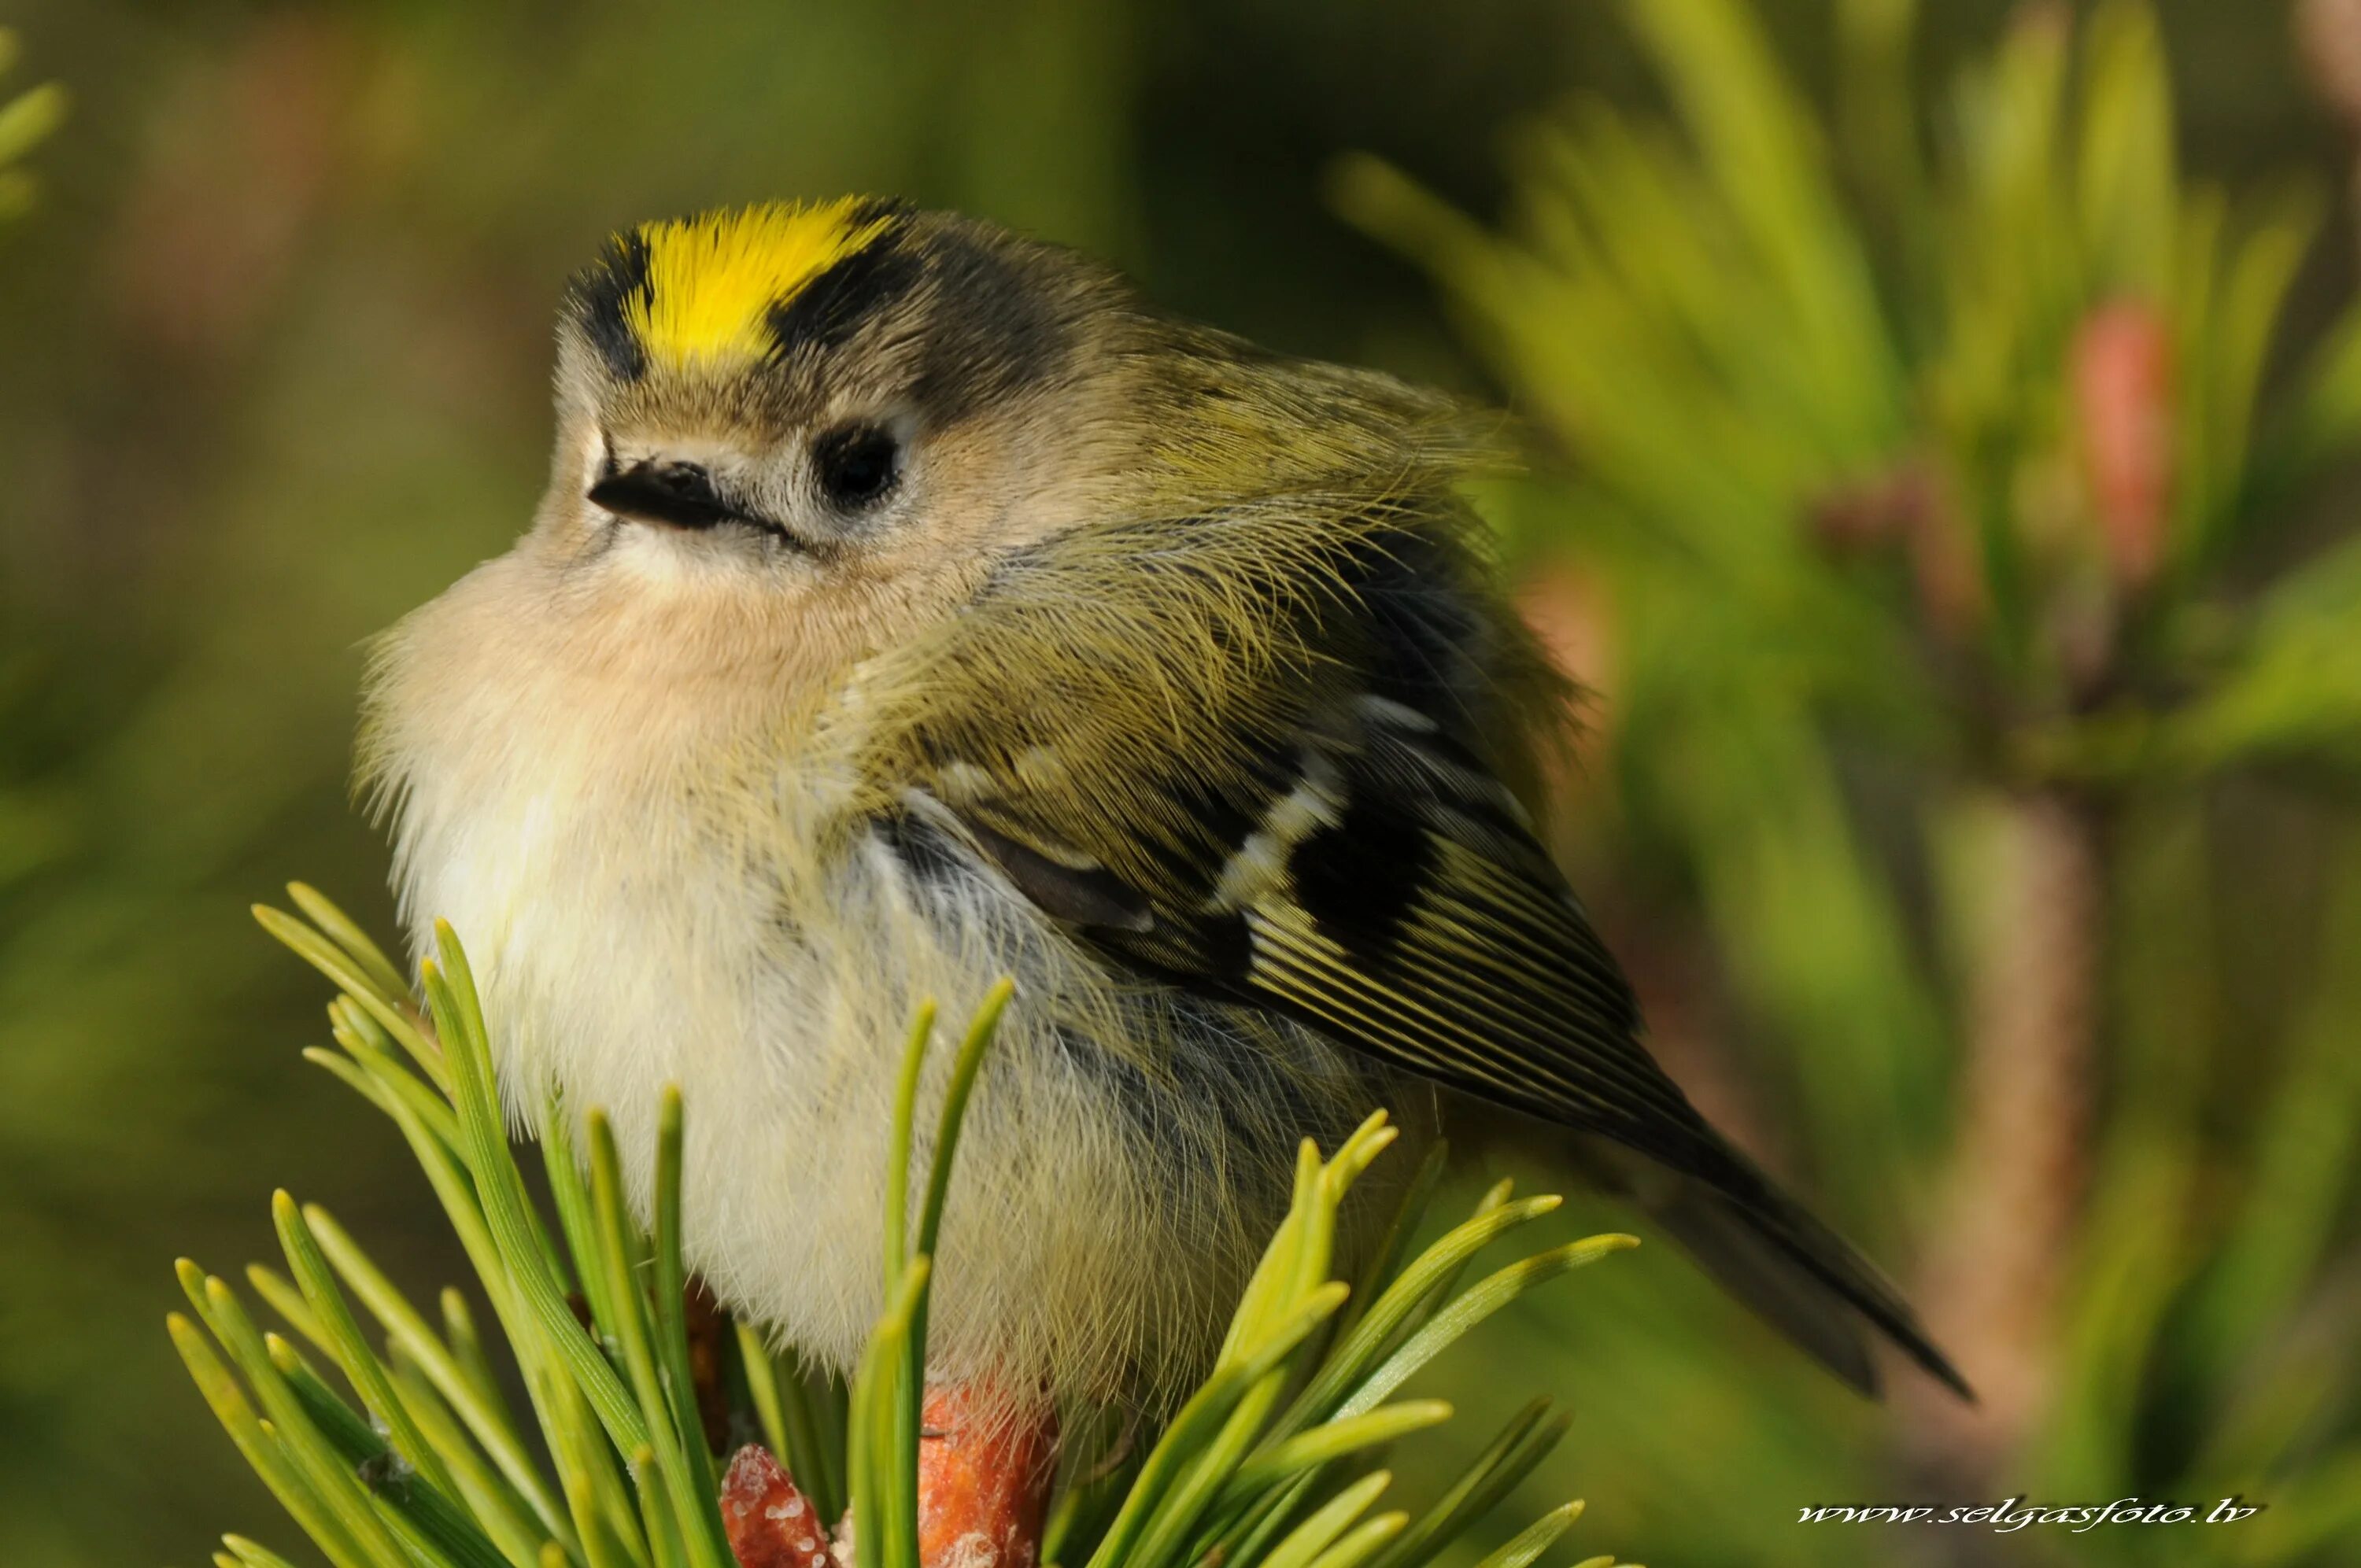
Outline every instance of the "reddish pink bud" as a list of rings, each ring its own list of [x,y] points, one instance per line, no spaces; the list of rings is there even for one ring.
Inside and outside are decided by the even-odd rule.
[[[2301,0],[2297,12],[2297,39],[2306,66],[2329,104],[2349,121],[2361,121],[2361,0]]]
[[[770,1453],[759,1444],[747,1444],[733,1456],[721,1488],[720,1506],[726,1534],[740,1568],[836,1568],[829,1534],[807,1498]]]
[[[2070,351],[2072,391],[2091,499],[2105,549],[2119,583],[2134,589],[2152,578],[2162,559],[2171,483],[2174,388],[2170,332],[2160,312],[2145,302],[2119,302],[2095,308],[2082,321]]]
[[[1054,1464],[1056,1426],[1053,1413],[996,1398],[991,1390],[959,1385],[930,1386],[924,1401],[918,1470],[919,1559],[928,1568],[1036,1568]]]

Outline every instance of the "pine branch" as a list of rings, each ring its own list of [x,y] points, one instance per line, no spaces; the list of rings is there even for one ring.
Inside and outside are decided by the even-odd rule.
[[[171,1337],[225,1430],[316,1549],[338,1568],[829,1568],[858,1552],[863,1568],[1041,1560],[1106,1568],[1416,1568],[1435,1559],[1539,1464],[1569,1425],[1543,1401],[1521,1414],[1422,1517],[1373,1510],[1390,1481],[1378,1456],[1451,1413],[1433,1399],[1389,1401],[1400,1383],[1486,1316],[1545,1279],[1634,1243],[1609,1234],[1545,1251],[1461,1289],[1462,1266],[1484,1245],[1556,1201],[1491,1201],[1415,1257],[1389,1245],[1349,1324],[1341,1320],[1351,1288],[1331,1276],[1337,1214],[1356,1179],[1395,1136],[1379,1113],[1325,1158],[1306,1142],[1295,1203],[1249,1282],[1213,1372],[1151,1444],[1071,1447],[1061,1484],[1039,1496],[1049,1439],[960,1446],[956,1399],[925,1384],[924,1346],[933,1260],[961,1121],[1010,991],[998,987],[963,1033],[917,1215],[901,1212],[899,1180],[886,1194],[890,1304],[848,1389],[774,1354],[749,1324],[699,1342],[725,1357],[741,1425],[763,1438],[726,1457],[708,1442],[678,1234],[685,1102],[668,1092],[659,1130],[654,1234],[642,1231],[621,1199],[619,1150],[604,1115],[588,1113],[587,1157],[577,1157],[557,1114],[544,1118],[555,1225],[530,1204],[493,1087],[491,1046],[465,953],[446,927],[423,975],[423,1009],[381,949],[315,891],[293,889],[306,920],[258,909],[264,927],[342,988],[329,1012],[341,1052],[305,1052],[396,1122],[472,1260],[494,1332],[479,1335],[465,1295],[447,1290],[434,1318],[410,1302],[328,1213],[280,1193],[274,1205],[290,1273],[249,1269],[255,1291],[346,1383],[341,1393],[294,1343],[259,1329],[232,1284],[181,1265],[194,1315],[173,1314]],[[906,1166],[932,1016],[923,1012],[910,1036],[893,1138]],[[1019,1525],[1002,1537],[942,1524],[964,1517],[924,1499],[958,1481]],[[1545,1517],[1489,1559],[1486,1568],[1523,1568],[1575,1521],[1574,1503]],[[501,1343],[523,1381],[536,1444],[507,1404],[486,1353]],[[1433,1184],[1416,1182],[1389,1234],[1407,1238],[1421,1223]],[[235,1534],[218,1561],[261,1568],[285,1560]],[[850,1503],[833,1537],[822,1521]]]

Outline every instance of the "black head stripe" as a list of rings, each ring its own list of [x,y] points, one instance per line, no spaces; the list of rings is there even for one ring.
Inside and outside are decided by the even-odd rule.
[[[1038,281],[1016,259],[964,234],[949,234],[939,241],[931,255],[940,296],[953,304],[932,326],[917,390],[919,400],[950,421],[1048,378],[1066,358],[1068,333]]]
[[[600,259],[577,277],[571,292],[575,315],[583,331],[616,376],[626,380],[635,380],[645,372],[645,350],[625,320],[626,302],[634,295],[644,297],[649,287],[649,252],[647,243],[635,230],[613,236]]]
[[[897,225],[914,210],[910,203],[904,198],[890,196],[867,196],[860,199],[852,205],[845,219],[848,228],[857,229],[882,223]]]
[[[924,264],[892,230],[862,249],[835,262],[768,314],[774,356],[783,356],[807,345],[829,349],[842,345],[869,316],[888,302],[906,296],[924,277]]]

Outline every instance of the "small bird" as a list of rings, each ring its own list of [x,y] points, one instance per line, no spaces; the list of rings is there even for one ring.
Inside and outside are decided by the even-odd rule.
[[[1505,598],[1459,482],[1495,454],[1499,421],[1382,375],[1283,356],[1153,309],[1110,269],[986,224],[882,199],[716,211],[623,232],[574,283],[559,318],[553,475],[529,532],[390,631],[374,652],[360,775],[393,821],[396,885],[416,944],[445,916],[474,955],[509,1102],[528,1124],[550,1103],[608,1108],[626,1152],[650,1150],[663,1086],[677,1081],[687,1103],[685,1236],[689,1260],[725,1302],[832,1367],[851,1366],[882,1305],[882,1189],[901,1036],[923,998],[959,1018],[1004,974],[1017,987],[960,1146],[936,1277],[929,1365],[939,1379],[1152,1406],[1202,1375],[1243,1279],[1287,1204],[1300,1140],[1333,1144],[1380,1103],[1415,1113],[1443,1090],[1538,1120],[1579,1170],[1629,1195],[1769,1321],[1858,1389],[1875,1388],[1865,1327],[1965,1393],[1894,1288],[1711,1128],[1648,1054],[1634,995],[1535,833],[1549,751],[1567,724],[1567,689]],[[644,1204],[648,1157],[626,1171]]]

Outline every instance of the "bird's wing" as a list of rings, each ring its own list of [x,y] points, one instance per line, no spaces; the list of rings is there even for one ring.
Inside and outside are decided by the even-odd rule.
[[[873,777],[896,781],[895,809],[922,813],[954,829],[1024,897],[1104,954],[1183,987],[1283,1012],[1396,1068],[1637,1151],[1708,1189],[1752,1230],[1955,1383],[1897,1294],[1842,1241],[1785,1197],[1708,1125],[1643,1047],[1635,997],[1502,779],[1523,754],[1517,686],[1541,685],[1522,627],[1486,592],[1449,515],[1410,503],[1342,509],[1327,499],[1291,498],[1186,521],[1095,529],[1015,560],[914,672],[863,693],[877,741],[864,763]]]
[[[893,734],[898,754],[870,765],[904,786],[906,807],[954,820],[975,850],[1035,905],[1104,951],[1181,984],[1283,1010],[1391,1064],[1533,1115],[1617,1139],[1686,1171],[1718,1169],[1724,1147],[1640,1044],[1637,1003],[1494,764],[1521,718],[1498,684],[1531,657],[1512,618],[1480,597],[1446,512],[1395,503],[1339,517],[1325,498],[1297,498],[1175,523],[1110,527],[1053,543],[1049,559],[1017,559],[935,652],[937,700]],[[1122,577],[1091,576],[1100,562],[1121,562]]]

